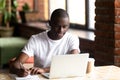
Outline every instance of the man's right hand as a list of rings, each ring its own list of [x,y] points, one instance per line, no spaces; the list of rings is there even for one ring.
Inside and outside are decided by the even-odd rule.
[[[24,67],[23,65],[25,62],[29,57],[26,53],[21,53],[19,56],[14,59],[15,60],[10,61],[9,68],[10,66],[10,72],[19,76],[20,77],[24,77],[28,75],[29,75],[29,70]]]
[[[29,75],[29,70],[24,67],[21,63],[20,61],[14,61],[10,63],[10,73],[16,74],[16,75],[20,77],[24,77],[28,75]]]
[[[21,77],[25,77],[25,76],[29,75],[29,70],[24,68],[22,68],[17,71],[17,76]]]

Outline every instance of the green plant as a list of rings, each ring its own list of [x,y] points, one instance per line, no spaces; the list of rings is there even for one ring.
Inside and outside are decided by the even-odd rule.
[[[6,26],[8,29],[10,26],[10,24],[11,18],[15,18],[16,14],[15,15],[16,7],[17,7],[16,0],[0,0],[0,12],[2,15],[2,24]],[[13,1],[13,5],[12,2],[11,1]]]
[[[12,36],[14,31],[14,27],[10,27],[15,25],[13,24],[17,22],[17,17],[16,12],[17,14],[18,10],[16,10],[18,6],[17,4],[17,0],[0,0],[0,15],[2,15],[2,26],[0,26],[0,37],[8,37]],[[26,2],[25,4],[22,8],[24,9],[21,11],[25,11],[24,12],[28,10],[29,8],[28,4]]]
[[[23,8],[23,11],[29,11],[29,6],[26,2],[22,8]]]
[[[0,13],[2,13],[2,25],[6,26],[8,29],[10,27],[10,23],[14,23],[17,22],[16,13],[17,12],[16,8],[18,7],[17,0],[0,0]],[[26,2],[22,8],[24,9],[21,11],[25,12],[29,10],[29,7],[27,3]]]

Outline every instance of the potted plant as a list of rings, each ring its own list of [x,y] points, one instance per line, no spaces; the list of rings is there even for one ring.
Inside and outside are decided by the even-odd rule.
[[[3,37],[7,37],[12,36],[14,29],[14,27],[10,25],[11,19],[12,18],[16,16],[15,12],[14,14],[15,11],[14,11],[16,7],[16,5],[14,1],[17,1],[15,0],[0,0],[0,12],[2,16],[2,25],[0,27],[0,36]],[[14,4],[13,5],[11,1],[13,1]]]
[[[25,14],[27,12],[29,12],[29,6],[26,2],[23,7],[22,5],[22,9],[23,10],[19,11],[20,18],[21,16],[22,23],[26,23]]]

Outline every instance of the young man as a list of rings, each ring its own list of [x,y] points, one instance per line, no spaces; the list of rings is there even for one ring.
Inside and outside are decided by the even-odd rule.
[[[80,53],[79,46],[79,40],[77,36],[73,36],[73,35],[67,32],[69,28],[69,16],[67,12],[65,10],[61,9],[57,9],[52,13],[51,18],[49,24],[51,27],[51,29],[47,31],[34,35],[30,38],[28,42],[23,49],[21,54],[17,57],[17,59],[10,64],[10,71],[13,73],[17,74],[19,76],[26,76],[29,74],[27,73],[34,74],[38,74],[46,72],[49,72],[51,60],[52,56],[57,55],[73,54],[77,54]],[[25,68],[21,65],[31,56],[34,55],[34,67],[28,69]]]

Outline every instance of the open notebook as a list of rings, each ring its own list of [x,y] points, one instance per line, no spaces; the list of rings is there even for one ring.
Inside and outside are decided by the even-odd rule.
[[[85,54],[76,54],[64,55],[60,55],[54,56],[52,60],[50,69],[50,73],[44,73],[42,74],[43,76],[51,79],[54,78],[60,78],[75,77],[83,77],[86,73],[87,66],[89,54],[87,53],[83,53]]]
[[[17,75],[13,74],[11,74],[12,79],[15,80],[41,80],[38,75],[29,75],[25,77],[18,77]]]

